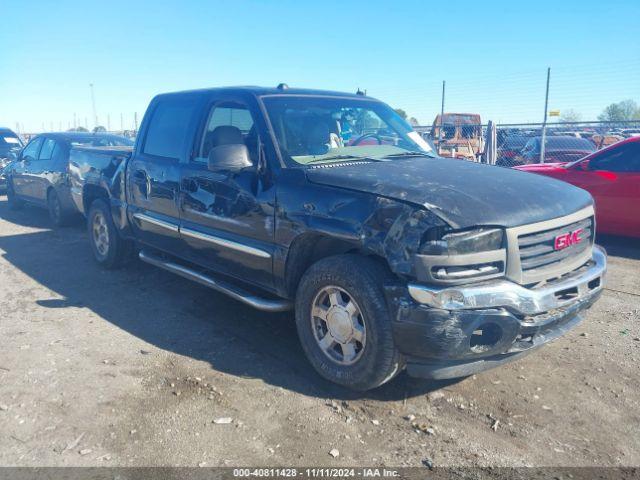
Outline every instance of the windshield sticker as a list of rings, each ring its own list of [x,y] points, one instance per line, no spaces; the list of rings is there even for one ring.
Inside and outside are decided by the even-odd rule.
[[[3,137],[3,139],[6,143],[10,144],[14,144],[19,145],[20,143],[18,139],[14,137]]]

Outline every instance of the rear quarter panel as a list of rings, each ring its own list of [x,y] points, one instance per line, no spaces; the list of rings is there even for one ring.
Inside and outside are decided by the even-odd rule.
[[[90,188],[97,188],[106,193],[112,206],[122,210],[126,204],[124,174],[127,161],[131,154],[131,148],[96,148],[79,147],[71,149],[69,163],[69,175],[72,199],[79,211],[86,215],[88,207],[85,201],[87,193]]]

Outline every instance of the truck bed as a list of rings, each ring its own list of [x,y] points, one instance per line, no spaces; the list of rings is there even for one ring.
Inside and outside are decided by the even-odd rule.
[[[132,153],[133,147],[127,146],[93,147],[89,146],[78,146],[71,149],[69,163],[69,176],[71,188],[71,196],[79,211],[86,215],[83,199],[84,186],[92,184],[96,186],[105,188],[109,191],[124,191],[124,165]]]

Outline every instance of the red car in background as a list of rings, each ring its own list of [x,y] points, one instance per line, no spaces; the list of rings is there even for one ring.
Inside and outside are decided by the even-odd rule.
[[[640,237],[640,137],[632,137],[586,156],[573,163],[549,163],[514,167],[520,170],[548,176],[562,180],[587,190],[594,197],[596,208],[597,231],[601,233]]]

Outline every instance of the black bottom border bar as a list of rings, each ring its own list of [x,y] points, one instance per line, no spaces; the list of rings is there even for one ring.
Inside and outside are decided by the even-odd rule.
[[[276,479],[320,479],[324,478],[343,479],[424,479],[465,479],[544,480],[607,480],[611,479],[632,480],[640,479],[640,467],[433,467],[429,468],[430,462],[425,460],[425,467],[398,468],[388,467],[253,467],[75,467],[0,467],[0,480],[181,480],[246,479],[253,478]]]

